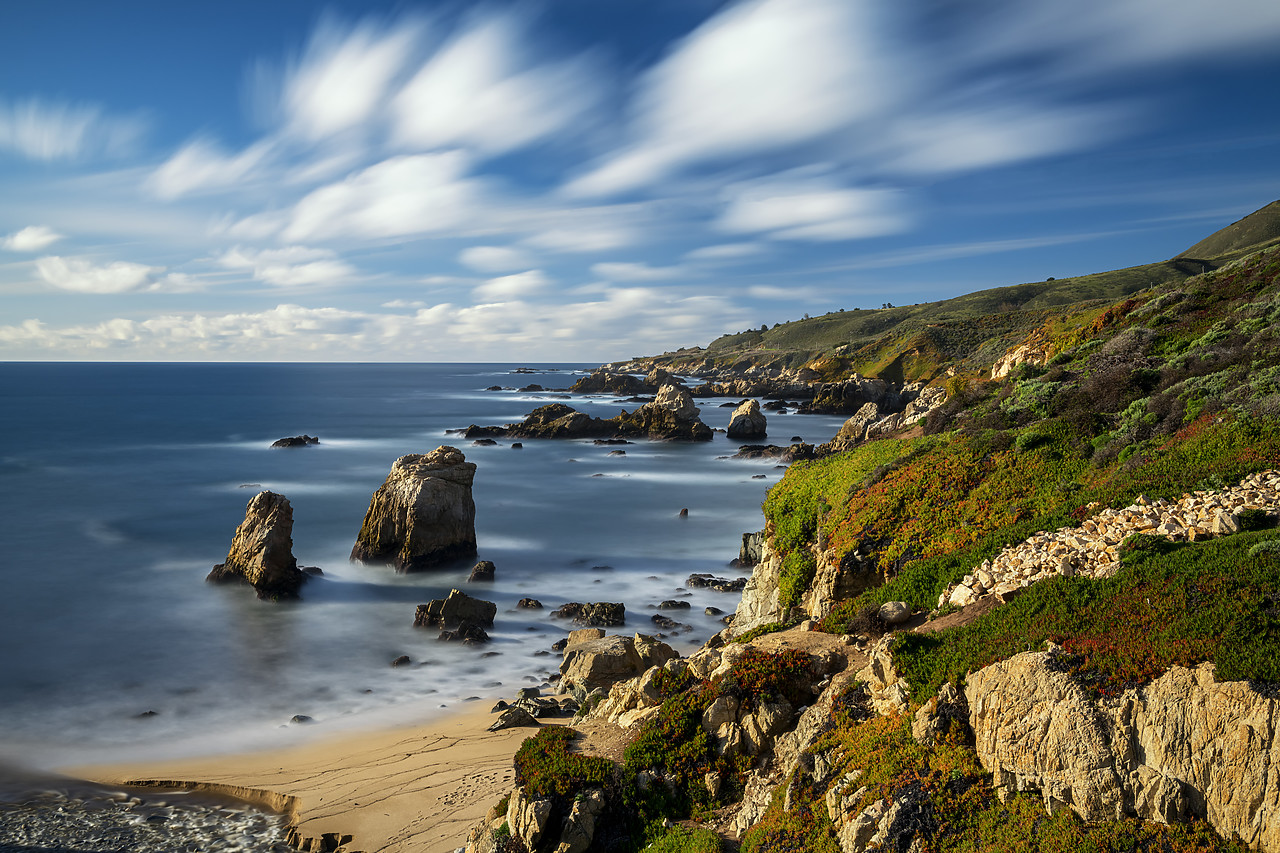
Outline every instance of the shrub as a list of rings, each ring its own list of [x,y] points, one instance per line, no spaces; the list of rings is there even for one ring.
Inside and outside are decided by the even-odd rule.
[[[678,824],[667,828],[663,834],[643,849],[643,853],[721,853],[723,848],[720,837],[713,831],[701,828],[690,828]]]
[[[525,787],[528,796],[532,798],[552,797],[563,801],[590,787],[604,786],[613,776],[613,765],[608,759],[571,753],[567,747],[578,735],[572,728],[561,726],[547,726],[523,743],[514,757],[516,783]]]

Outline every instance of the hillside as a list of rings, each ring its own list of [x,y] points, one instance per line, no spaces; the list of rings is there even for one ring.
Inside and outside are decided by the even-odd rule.
[[[893,381],[932,381],[948,369],[973,374],[1035,329],[1060,316],[1069,305],[1076,314],[1091,307],[1103,307],[1151,287],[1178,282],[1280,241],[1280,204],[1279,200],[1218,231],[1170,260],[1083,276],[988,289],[938,302],[873,310],[848,310],[719,337],[704,348],[693,348],[637,360],[647,365],[701,373],[713,368],[744,370],[747,366],[793,368],[824,359],[824,378],[835,379],[852,372]]]
[[[1280,853],[1280,724],[1280,253],[1274,244],[1211,269],[1106,299],[969,317],[956,362],[935,351],[939,373],[963,363],[945,382],[947,398],[913,428],[830,448],[817,458],[793,463],[765,499],[766,533],[759,558],[730,627],[700,650],[598,691],[575,690],[587,743],[554,726],[529,739],[516,759],[516,788],[473,833],[469,851],[601,850],[869,853],[1121,851]],[[991,368],[1016,344],[1032,356],[997,380]],[[589,748],[603,726],[627,746],[611,755]]]

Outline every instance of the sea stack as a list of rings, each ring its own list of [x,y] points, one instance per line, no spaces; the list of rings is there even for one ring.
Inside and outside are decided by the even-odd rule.
[[[476,465],[466,461],[463,453],[452,446],[442,446],[428,454],[410,454],[397,459],[382,486],[374,493],[350,559],[355,561],[393,564],[398,571],[404,572],[430,568],[451,561],[476,557],[475,510],[472,488]]]
[[[733,413],[727,431],[728,438],[735,440],[756,440],[765,438],[767,434],[767,421],[757,400],[751,398],[739,405]]]
[[[216,583],[241,582],[252,584],[261,599],[296,598],[307,576],[298,566],[292,551],[292,508],[286,496],[263,490],[253,497],[247,505],[245,517],[237,529],[226,561],[214,567],[205,580]]]

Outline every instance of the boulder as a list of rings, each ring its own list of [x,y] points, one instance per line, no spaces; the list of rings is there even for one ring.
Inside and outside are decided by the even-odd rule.
[[[215,566],[205,580],[216,583],[243,582],[252,585],[261,599],[295,598],[308,576],[299,568],[293,555],[291,534],[293,519],[290,502],[282,495],[264,490],[253,497],[247,505],[245,517],[235,532],[226,561]]]
[[[466,645],[479,645],[489,642],[489,636],[477,622],[470,619],[463,619],[455,630],[442,630],[437,638],[438,641],[453,642],[460,642]]]
[[[495,564],[491,561],[480,561],[472,569],[467,581],[468,583],[483,582],[493,582],[495,578]]]
[[[766,417],[761,410],[757,400],[753,399],[744,402],[738,406],[732,414],[727,433],[728,439],[749,441],[763,439],[767,434],[767,424]]]
[[[650,667],[659,665],[679,656],[670,646],[646,635],[636,634],[634,638],[614,635],[572,645],[567,648],[561,667],[561,685],[565,688],[580,688],[588,692],[596,688],[606,688],[619,681],[637,676]]]
[[[625,625],[625,604],[605,602],[585,603],[570,602],[551,612],[551,618],[568,618],[578,624],[590,627],[610,627]]]
[[[543,605],[539,600],[531,598],[523,598],[517,603],[517,607],[523,609],[542,609]]]
[[[497,604],[474,598],[454,588],[447,598],[434,600],[417,606],[414,625],[418,627],[448,627],[458,625],[465,621],[470,621],[479,625],[492,627]]]
[[[472,492],[476,464],[466,462],[462,452],[450,446],[441,446],[427,455],[411,454],[397,459],[383,485],[374,493],[351,557],[353,561],[392,563],[399,572],[428,568],[449,561],[474,557],[476,553],[475,508]]]
[[[878,612],[879,617],[885,624],[890,626],[904,623],[910,619],[912,611],[911,607],[904,601],[889,601],[881,605]]]
[[[505,709],[496,720],[486,729],[492,732],[508,728],[537,726],[541,725],[534,716],[522,708],[513,707]]]
[[[606,636],[606,632],[600,628],[585,628],[575,630],[570,632],[567,641],[566,647],[602,638]]]

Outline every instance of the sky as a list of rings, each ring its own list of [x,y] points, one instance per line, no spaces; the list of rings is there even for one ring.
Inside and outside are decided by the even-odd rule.
[[[526,0],[511,2],[47,0],[0,4],[0,360],[603,362],[707,343],[719,335],[838,310],[934,301],[981,289],[1120,268],[1172,257],[1199,239],[1280,197],[1280,3],[1275,0]]]

